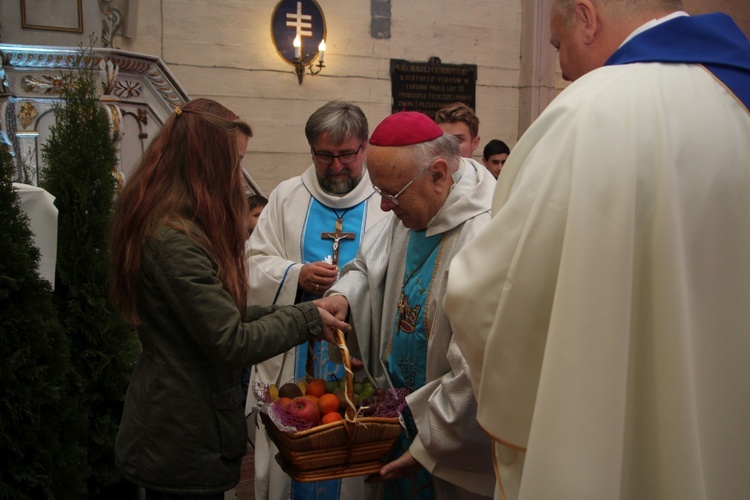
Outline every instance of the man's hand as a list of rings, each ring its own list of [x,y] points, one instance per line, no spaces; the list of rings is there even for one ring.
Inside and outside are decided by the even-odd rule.
[[[342,321],[347,318],[349,310],[349,303],[345,296],[340,294],[338,295],[331,295],[322,299],[313,300],[313,303],[320,308],[324,309]]]
[[[323,326],[320,338],[332,344],[336,345],[337,343],[334,333],[335,328],[345,333],[351,331],[351,326],[345,322],[335,317],[325,309],[318,307],[318,310],[321,316]]]
[[[334,284],[338,277],[338,267],[334,266],[321,261],[310,263],[303,265],[300,271],[298,281],[298,286],[304,291],[314,295],[321,296]]]
[[[407,450],[397,459],[384,465],[378,474],[371,474],[365,481],[369,483],[384,481],[412,475],[422,468],[422,465],[414,459],[411,453]]]

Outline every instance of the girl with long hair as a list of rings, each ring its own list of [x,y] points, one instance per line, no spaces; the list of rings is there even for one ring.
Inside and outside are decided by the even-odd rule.
[[[175,109],[143,156],[140,164],[117,197],[110,239],[111,263],[110,295],[113,304],[127,320],[136,326],[143,348],[131,378],[115,448],[117,464],[127,479],[145,488],[147,498],[223,498],[223,493],[237,484],[247,441],[243,394],[240,381],[241,369],[286,351],[316,336],[333,343],[333,329],[350,330],[349,326],[312,302],[283,307],[246,307],[247,282],[244,258],[247,204],[240,163],[252,133],[251,128],[225,107],[210,99],[197,99]]]

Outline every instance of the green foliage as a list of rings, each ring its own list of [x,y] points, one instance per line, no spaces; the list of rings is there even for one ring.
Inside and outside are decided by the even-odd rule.
[[[51,285],[38,275],[39,251],[35,246],[26,215],[21,211],[17,194],[11,185],[15,171],[11,158],[5,148],[0,153],[0,233],[0,380],[0,470],[0,498],[81,498],[85,496],[85,483],[87,475],[86,451],[79,443],[79,436],[86,431],[80,424],[82,415],[75,391],[78,386],[69,360],[69,343],[57,320],[57,313],[53,305]]]
[[[125,486],[121,475],[114,462],[114,443],[121,416],[127,383],[138,352],[139,344],[134,332],[110,306],[107,299],[108,273],[107,237],[116,185],[114,174],[117,158],[107,115],[98,101],[93,66],[97,58],[82,48],[75,64],[76,73],[65,77],[61,96],[63,101],[53,106],[56,122],[41,150],[46,167],[43,173],[42,186],[55,197],[58,210],[58,254],[54,297],[61,323],[71,343],[71,358],[82,383],[80,395],[87,410],[86,431],[88,461],[90,472],[88,498],[112,498],[113,491],[122,491]]]

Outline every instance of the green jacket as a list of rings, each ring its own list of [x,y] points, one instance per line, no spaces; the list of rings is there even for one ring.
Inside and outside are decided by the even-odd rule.
[[[241,460],[247,445],[247,432],[240,376],[241,369],[284,352],[320,333],[322,326],[320,315],[315,305],[309,302],[291,306],[249,307],[246,320],[242,323],[238,309],[218,278],[215,264],[207,252],[195,244],[183,233],[173,229],[161,228],[143,248],[141,282],[139,286],[138,309],[141,320],[138,331],[142,346],[142,353],[133,372],[126,395],[124,411],[115,446],[117,464],[127,479],[146,488],[184,494],[204,494],[226,491],[239,483]]]

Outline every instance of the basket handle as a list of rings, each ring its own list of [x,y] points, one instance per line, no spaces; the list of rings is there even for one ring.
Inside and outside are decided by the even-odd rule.
[[[349,350],[346,344],[344,335],[341,330],[335,329],[334,336],[338,347],[341,352],[342,359],[345,370],[346,379],[345,402],[345,416],[343,424],[348,436],[348,440],[346,448],[347,452],[345,459],[345,466],[349,465],[352,457],[353,449],[352,444],[354,441],[358,426],[356,424],[357,412],[356,407],[351,399],[353,395],[353,372],[351,368],[351,362]]]
[[[316,337],[312,337],[308,340],[307,351],[307,356],[305,368],[306,368],[305,382],[309,383],[314,377],[314,372],[315,344],[317,341]]]
[[[345,403],[345,424],[348,422],[353,423],[356,417],[357,411],[356,407],[351,398],[353,397],[353,372],[351,368],[351,361],[349,352],[343,332],[338,329],[334,329],[334,339],[336,343],[336,347],[340,350],[345,372],[346,387],[344,395]],[[314,378],[314,344],[317,340],[311,338],[308,343],[308,353],[306,363],[306,383]]]
[[[354,422],[356,415],[356,407],[351,399],[353,395],[353,373],[351,366],[350,354],[346,344],[343,332],[338,329],[334,329],[334,335],[337,346],[341,352],[342,359],[345,371],[346,382],[345,399],[345,413],[346,411],[345,422]]]

